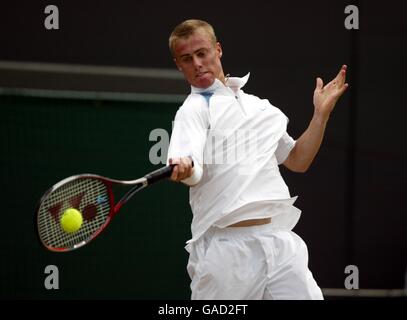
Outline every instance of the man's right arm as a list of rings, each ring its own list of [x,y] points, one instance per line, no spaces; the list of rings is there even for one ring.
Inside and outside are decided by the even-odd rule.
[[[206,105],[200,105],[199,101],[194,101],[194,105],[185,105],[178,110],[175,119],[168,154],[168,163],[175,165],[171,176],[171,180],[184,183],[190,186],[196,185],[201,179],[203,172],[203,152],[206,141],[207,133],[207,128],[209,127],[208,110]]]

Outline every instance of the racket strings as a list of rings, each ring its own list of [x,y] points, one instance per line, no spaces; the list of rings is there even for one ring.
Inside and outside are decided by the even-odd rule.
[[[46,246],[56,249],[72,249],[89,241],[95,233],[97,233],[107,221],[110,211],[110,201],[107,187],[101,180],[90,178],[80,178],[69,182],[52,191],[42,203],[39,209],[38,220],[38,230],[41,239]],[[68,233],[63,230],[60,224],[60,219],[64,211],[69,208],[74,208],[80,211],[83,216],[83,222],[79,230],[73,233]]]

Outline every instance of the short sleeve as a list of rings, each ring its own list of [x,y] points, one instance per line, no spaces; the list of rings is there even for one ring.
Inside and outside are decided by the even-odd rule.
[[[203,152],[206,141],[207,131],[209,124],[208,113],[206,109],[198,103],[194,105],[188,104],[182,106],[178,111],[175,118],[167,156],[167,163],[169,163],[169,158],[184,157],[191,156],[195,165],[194,176],[183,181],[185,183],[189,185],[195,185],[202,175]]]
[[[278,145],[276,150],[275,153],[276,158],[279,165],[283,163],[287,158],[290,152],[293,148],[295,145],[296,141],[286,132],[285,132],[278,142]]]
[[[202,164],[203,152],[206,141],[207,134],[207,130],[209,126],[209,122],[206,110],[205,110],[198,105],[190,106],[192,105],[184,105],[178,110],[174,120],[173,126],[167,158],[167,163],[169,158],[192,156]]]

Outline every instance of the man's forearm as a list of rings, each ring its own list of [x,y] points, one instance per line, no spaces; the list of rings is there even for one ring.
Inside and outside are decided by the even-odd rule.
[[[345,82],[347,66],[343,65],[338,74],[334,79],[324,86],[322,79],[318,77],[316,83],[316,87],[314,91],[313,101],[314,107],[314,115],[307,129],[297,141],[295,146],[291,151],[284,164],[288,168],[293,171],[300,172],[305,172],[310,166],[319,150],[320,146],[322,142],[326,126],[329,116],[333,110],[338,100],[348,87],[348,84]]]
[[[297,172],[305,172],[309,168],[320,148],[323,138],[327,122],[329,117],[314,114],[313,118],[312,118],[308,127],[302,135],[297,139],[295,147],[291,151],[288,157],[284,163],[285,166],[291,170]]]

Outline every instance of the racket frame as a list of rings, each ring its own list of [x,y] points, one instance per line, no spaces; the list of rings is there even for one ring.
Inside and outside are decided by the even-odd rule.
[[[88,173],[70,176],[56,183],[43,194],[36,208],[35,221],[36,233],[43,246],[49,250],[55,252],[65,252],[77,249],[87,244],[93,240],[106,228],[122,207],[135,193],[148,186],[171,176],[173,165],[168,165],[170,166],[163,167],[135,180],[120,180],[108,178],[100,175],[92,174]],[[40,208],[43,203],[53,192],[66,184],[81,179],[93,179],[102,181],[106,187],[109,198],[109,205],[110,209],[105,221],[99,228],[86,239],[70,247],[58,248],[51,246],[44,242],[39,232],[40,218]],[[115,203],[115,198],[113,192],[113,185],[135,185],[129,190]]]

